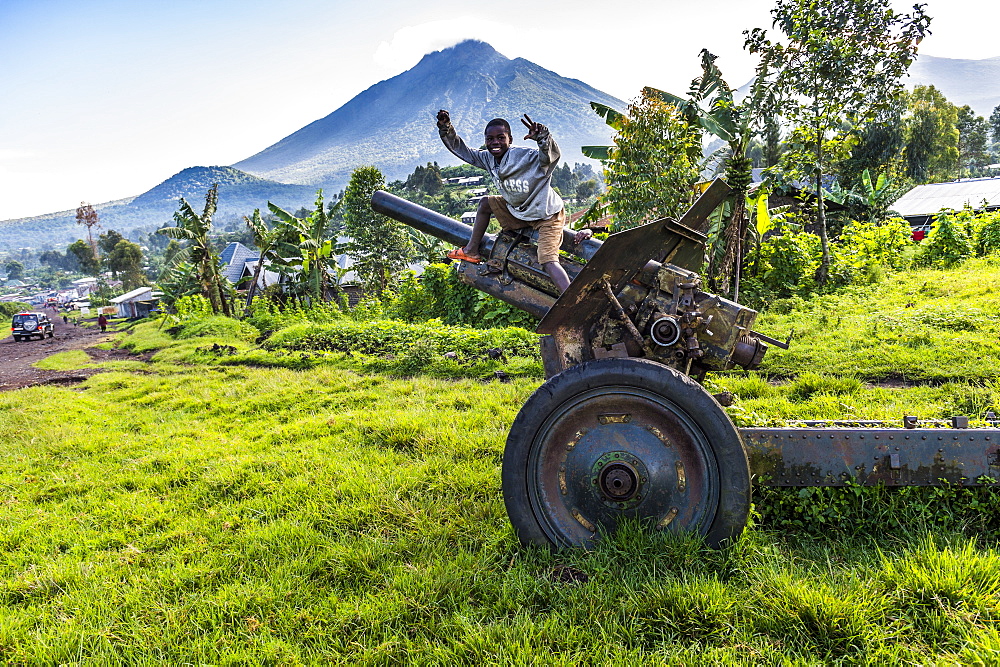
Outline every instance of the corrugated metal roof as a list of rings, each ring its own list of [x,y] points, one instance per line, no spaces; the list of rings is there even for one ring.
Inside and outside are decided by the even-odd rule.
[[[142,300],[138,297],[146,297],[152,293],[152,287],[140,287],[117,297],[110,299],[110,303],[117,304],[124,302]]]
[[[976,209],[1000,206],[1000,178],[980,178],[944,183],[921,185],[914,188],[902,196],[891,208],[904,217],[933,215],[944,209],[960,210],[967,204]],[[984,207],[983,201],[988,202]]]
[[[221,273],[234,284],[238,282],[243,272],[244,265],[247,261],[260,259],[258,253],[237,242],[231,242],[223,251],[220,256]]]

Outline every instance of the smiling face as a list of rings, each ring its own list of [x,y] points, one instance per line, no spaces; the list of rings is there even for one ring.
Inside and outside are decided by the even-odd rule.
[[[512,142],[511,136],[505,127],[498,125],[489,125],[485,131],[485,144],[486,148],[497,160],[501,159],[510,147]]]

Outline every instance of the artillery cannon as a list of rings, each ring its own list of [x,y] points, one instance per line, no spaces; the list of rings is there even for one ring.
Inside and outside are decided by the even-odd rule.
[[[730,191],[725,182],[717,179],[678,221],[666,218],[598,240],[574,244],[573,233],[565,230],[562,249],[587,263],[563,256],[560,260],[573,282],[562,296],[536,259],[536,232],[517,230],[485,235],[480,248],[481,264],[458,263],[460,280],[538,317],[546,382],[530,396],[511,425],[503,457],[502,484],[506,510],[522,543],[560,546],[589,545],[624,519],[638,520],[660,529],[693,531],[715,547],[741,534],[750,508],[751,479],[773,486],[912,485],[979,485],[982,478],[1000,478],[1000,428],[969,429],[967,418],[953,417],[952,428],[922,428],[915,418],[906,417],[902,429],[872,422],[842,427],[811,423],[805,428],[736,428],[717,401],[698,382],[708,371],[758,367],[770,345],[788,348],[788,344],[752,330],[757,311],[704,291],[695,269],[701,266],[705,243],[704,222]],[[471,227],[380,190],[371,197],[374,210],[455,245],[465,245],[471,234]]]

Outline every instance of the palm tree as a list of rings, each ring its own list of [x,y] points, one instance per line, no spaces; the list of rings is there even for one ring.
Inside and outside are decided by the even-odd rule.
[[[264,269],[265,264],[277,265],[283,261],[277,250],[284,231],[279,225],[269,229],[261,217],[259,209],[255,209],[251,217],[244,216],[244,220],[252,235],[254,245],[260,252],[260,257],[255,267],[248,293],[244,312],[249,315],[252,302],[255,295],[259,278]]]
[[[276,246],[275,251],[283,257],[284,268],[279,265],[279,270],[287,275],[294,269],[299,275],[299,279],[293,283],[293,292],[314,302],[323,302],[327,286],[331,285],[329,272],[335,249],[335,238],[331,236],[329,213],[325,209],[322,190],[318,190],[314,211],[305,218],[298,218],[269,201],[267,206],[278,221]]]
[[[175,227],[160,228],[157,232],[174,239],[188,241],[187,249],[189,261],[195,266],[202,293],[209,301],[215,314],[231,315],[222,276],[219,269],[219,257],[212,245],[209,237],[212,226],[212,218],[216,210],[218,185],[216,182],[206,193],[206,203],[202,214],[196,213],[187,201],[182,197],[179,206],[180,210],[174,213]]]

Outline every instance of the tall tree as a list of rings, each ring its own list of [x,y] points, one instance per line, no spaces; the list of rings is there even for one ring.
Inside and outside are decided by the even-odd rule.
[[[952,179],[957,171],[959,154],[958,109],[947,100],[944,95],[933,86],[916,86],[909,98],[909,113],[905,121],[906,142],[904,153],[907,176],[919,183],[934,183]]]
[[[88,235],[88,242],[92,249],[95,256],[97,256],[97,248],[94,241],[92,231],[94,227],[100,227],[98,214],[89,203],[81,202],[81,206],[76,209],[76,222],[86,227]]]
[[[245,311],[249,315],[253,299],[256,293],[258,282],[264,282],[266,288],[266,281],[261,281],[261,275],[266,275],[265,270],[266,265],[281,261],[280,255],[275,252],[281,233],[281,228],[269,228],[262,218],[259,209],[255,209],[251,217],[244,217],[244,221],[251,233],[254,245],[260,252],[260,257],[255,267],[248,290]]]
[[[173,239],[187,241],[188,245],[186,249],[189,261],[195,268],[202,293],[209,301],[215,314],[231,315],[230,307],[223,282],[225,278],[221,275],[218,255],[211,242],[212,220],[217,206],[218,184],[214,184],[207,192],[205,206],[201,214],[196,213],[189,203],[182,197],[179,204],[179,210],[174,213],[175,227],[160,228],[157,232]]]
[[[990,116],[989,121],[993,145],[993,158],[1000,161],[1000,104],[993,111]]]
[[[73,255],[81,271],[88,275],[97,276],[100,270],[100,264],[94,252],[93,246],[82,240],[77,240],[67,248],[67,256]]]
[[[589,157],[601,160],[604,166],[607,190],[587,215],[586,220],[611,215],[615,230],[626,230],[657,218],[679,216],[690,203],[693,185],[699,178],[698,163],[701,147],[699,126],[689,124],[674,104],[663,100],[661,92],[647,87],[629,106],[625,114],[592,101],[591,105],[617,133],[614,146],[585,146],[582,151]]]
[[[375,213],[371,208],[371,196],[377,190],[386,188],[383,174],[373,166],[364,166],[354,170],[342,201],[346,233],[350,238],[347,251],[354,261],[354,267],[361,279],[368,294],[381,298],[397,274],[405,268],[413,255],[412,245],[409,236],[402,225],[383,215]]]
[[[959,154],[959,176],[978,176],[989,162],[988,140],[989,136],[989,125],[983,117],[976,115],[968,104],[958,109],[956,128],[959,134],[958,150]]]
[[[107,232],[100,234],[97,242],[99,249],[106,254],[112,252],[116,245],[122,240],[124,240],[124,236],[117,231],[110,228]]]
[[[17,260],[9,260],[3,265],[8,281],[19,280],[23,277],[25,268],[23,263]]]
[[[147,284],[143,268],[143,254],[140,246],[122,238],[104,257],[103,261],[115,277],[122,280],[124,289],[130,290]]]
[[[898,14],[892,10],[889,0],[839,0],[835,3],[816,0],[778,0],[772,12],[773,24],[784,36],[784,42],[769,40],[765,30],[759,28],[745,33],[747,50],[761,56],[760,69],[768,76],[781,112],[798,130],[804,149],[790,162],[814,184],[817,206],[817,219],[822,245],[822,261],[817,273],[818,284],[825,284],[829,272],[830,251],[823,191],[823,175],[830,172],[835,157],[828,150],[846,125],[861,127],[890,104],[903,90],[901,80],[916,54],[917,45],[928,31],[930,19],[924,12],[923,5],[915,5],[911,14]]]

